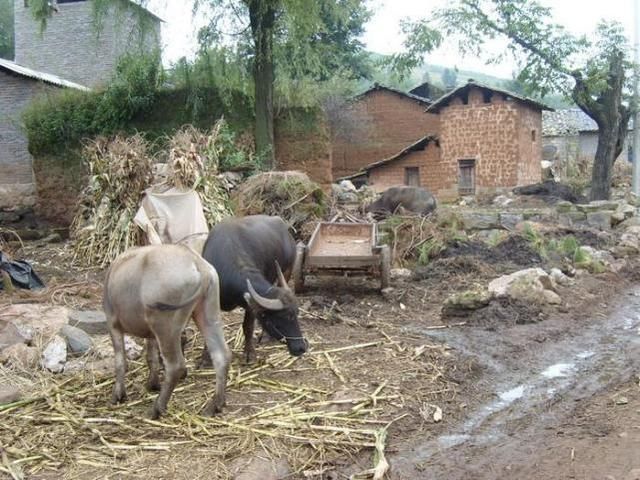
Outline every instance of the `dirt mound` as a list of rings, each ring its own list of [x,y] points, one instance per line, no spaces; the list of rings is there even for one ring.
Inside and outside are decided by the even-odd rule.
[[[440,258],[427,264],[429,265],[416,267],[413,273],[413,279],[418,281],[428,279],[434,281],[450,281],[453,276],[460,275],[466,275],[482,277],[490,277],[495,275],[495,271],[487,264],[471,256],[462,255],[445,258]]]
[[[583,203],[587,200],[582,196],[576,195],[570,186],[550,180],[541,183],[523,186],[513,189],[513,193],[517,195],[534,195],[542,198],[549,203],[555,203],[562,200],[568,201],[574,203]]]
[[[458,315],[454,317],[450,315],[442,316],[447,320],[466,321],[467,325],[480,326],[492,330],[496,330],[501,327],[536,323],[544,319],[545,315],[541,307],[535,304],[507,298],[501,298],[497,299],[493,299],[486,307],[475,310],[464,316]]]
[[[439,258],[447,258],[463,256],[474,256],[489,264],[504,263],[508,262],[520,266],[530,266],[534,264],[543,262],[541,256],[535,251],[524,237],[518,235],[514,235],[509,237],[494,247],[480,241],[457,241],[451,244],[440,254]]]

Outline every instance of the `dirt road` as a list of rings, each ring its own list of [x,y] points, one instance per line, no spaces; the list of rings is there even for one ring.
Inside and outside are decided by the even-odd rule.
[[[476,388],[480,397],[486,397],[470,410],[464,419],[452,425],[447,433],[426,441],[419,441],[400,449],[392,458],[394,479],[425,478],[470,479],[592,479],[639,480],[640,473],[640,285],[618,295],[612,305],[602,305],[607,313],[590,308],[583,308],[584,318],[571,320],[557,316],[540,323],[506,328],[497,332],[484,329],[466,329],[422,332],[428,336],[446,342],[460,352],[474,357],[487,369]]]

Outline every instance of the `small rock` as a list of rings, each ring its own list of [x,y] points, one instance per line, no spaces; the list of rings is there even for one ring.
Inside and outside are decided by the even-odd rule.
[[[545,289],[543,292],[543,296],[546,302],[546,303],[551,304],[557,305],[562,303],[561,297],[556,293],[550,290]]]
[[[79,328],[68,325],[64,325],[60,331],[60,335],[64,337],[71,352],[78,354],[86,353],[92,346],[93,342],[90,336],[84,331]]]
[[[343,180],[339,182],[339,186],[343,189],[347,191],[355,192],[357,191],[354,185],[351,181],[347,180]]]
[[[48,344],[42,353],[42,367],[54,373],[58,373],[63,372],[67,357],[67,345],[65,339],[58,335],[56,335]]]
[[[576,207],[577,209],[586,213],[591,213],[601,211],[615,211],[619,205],[616,201],[602,200],[594,201],[587,204],[577,204]]]
[[[466,230],[487,230],[500,228],[500,223],[499,214],[496,212],[487,212],[466,211],[459,213]]]
[[[448,297],[443,304],[442,313],[443,316],[457,316],[464,315],[486,306],[490,303],[493,296],[488,290],[470,290],[463,292],[454,294]]]
[[[28,340],[12,322],[0,320],[0,352],[6,348],[16,344],[22,344],[27,342]]]
[[[597,211],[593,212],[587,212],[587,224],[592,227],[597,228],[601,230],[606,230],[611,228],[612,224],[612,219],[613,213],[609,211]]]
[[[390,270],[390,275],[392,279],[409,279],[412,275],[412,271],[406,268],[395,268]]]
[[[514,201],[513,198],[511,198],[505,195],[499,195],[494,198],[492,203],[497,206],[500,207],[505,207],[507,206]]]
[[[0,363],[7,364],[20,369],[32,369],[37,365],[39,357],[39,353],[37,348],[28,346],[28,345],[22,343],[18,344],[15,344],[2,350],[0,354]]]
[[[501,227],[511,231],[515,230],[518,224],[524,220],[524,216],[522,214],[512,213],[508,213],[504,212],[499,214],[500,223]]]
[[[625,229],[632,226],[640,226],[640,217],[636,216],[632,216],[634,217],[629,218],[618,225],[618,229]]]
[[[625,405],[629,403],[629,402],[628,398],[624,396],[619,396],[615,401],[616,405]]]
[[[617,211],[613,213],[611,217],[611,221],[613,226],[616,226],[621,223],[627,218],[623,212]]]
[[[104,312],[100,311],[82,311],[72,310],[69,314],[69,324],[82,330],[91,335],[95,335],[108,334],[109,332]]]
[[[0,384],[0,405],[12,403],[18,401],[22,398],[22,393],[18,387],[2,384]]]
[[[134,360],[139,358],[142,353],[143,347],[140,345],[128,335],[124,335],[124,343],[125,351],[126,355],[129,360]]]
[[[567,213],[573,210],[574,210],[574,204],[568,201],[559,201],[555,206],[557,212],[560,213]]]
[[[573,280],[563,273],[560,269],[556,268],[552,268],[550,272],[550,276],[553,281],[554,282],[559,285],[567,286],[573,284]]]

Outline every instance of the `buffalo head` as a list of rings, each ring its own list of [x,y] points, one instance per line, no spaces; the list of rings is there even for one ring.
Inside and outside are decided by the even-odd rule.
[[[272,286],[268,292],[268,297],[257,293],[249,279],[247,279],[247,291],[244,295],[245,300],[250,308],[255,312],[256,316],[262,327],[271,337],[277,340],[286,342],[290,355],[299,356],[306,352],[309,344],[302,335],[298,320],[298,303],[294,294],[288,286],[280,267],[276,261],[279,286]]]

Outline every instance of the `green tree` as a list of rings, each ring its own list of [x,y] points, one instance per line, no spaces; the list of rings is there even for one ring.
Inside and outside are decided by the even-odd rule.
[[[339,71],[343,76],[356,77],[366,71],[367,58],[363,53],[363,46],[358,39],[369,16],[364,0],[319,0],[311,2],[303,0],[196,0],[196,10],[201,9],[210,13],[211,22],[206,29],[208,34],[200,37],[212,41],[217,41],[224,36],[235,43],[239,51],[243,50],[251,64],[255,96],[255,132],[256,150],[265,160],[272,167],[274,160],[274,86],[277,73],[292,78],[311,77],[317,80],[326,80]]]
[[[562,26],[551,23],[551,10],[532,0],[456,0],[432,16],[430,21],[419,21],[404,27],[408,33],[407,50],[400,58],[406,64],[420,60],[421,56],[441,43],[443,36],[458,36],[461,52],[479,55],[485,51],[485,42],[501,36],[509,41],[507,51],[489,61],[499,61],[504,55],[512,54],[518,62],[520,69],[518,80],[526,85],[529,91],[538,93],[542,96],[559,91],[569,98],[597,123],[599,128],[597,149],[593,167],[591,191],[592,199],[609,199],[613,165],[622,150],[627,132],[629,119],[633,109],[627,94],[630,90],[629,80],[632,66],[628,57],[630,49],[620,24],[611,22],[601,22],[591,37],[575,37]]]
[[[14,23],[13,0],[0,0],[0,58],[4,58],[12,61],[14,57]]]

